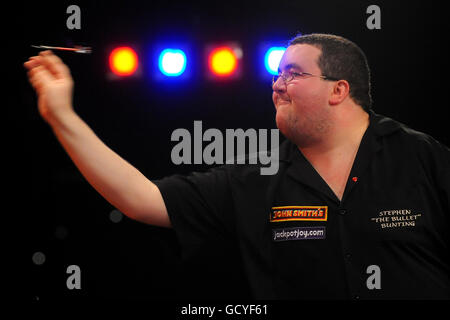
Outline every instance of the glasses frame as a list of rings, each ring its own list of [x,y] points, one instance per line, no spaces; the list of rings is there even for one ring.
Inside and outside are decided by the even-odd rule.
[[[341,80],[336,78],[323,75],[315,75],[310,73],[304,72],[290,72],[286,74],[284,73],[283,73],[276,75],[273,76],[272,81],[272,86],[273,86],[279,78],[282,78],[284,83],[286,84],[294,79],[294,78],[307,76],[318,77],[324,80],[333,81],[337,81]]]

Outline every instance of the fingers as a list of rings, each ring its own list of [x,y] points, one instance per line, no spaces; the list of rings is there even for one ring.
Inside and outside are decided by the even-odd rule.
[[[56,79],[64,79],[71,78],[69,68],[63,63],[61,59],[52,53],[52,52],[48,50],[42,52],[37,56],[30,57],[28,61],[24,63],[24,67],[28,69],[28,75],[30,83],[35,90],[39,91],[45,85]]]
[[[34,66],[29,72],[28,71],[30,84],[38,91],[42,88],[42,86],[52,81],[54,78],[50,72],[45,67],[41,65]]]
[[[47,51],[42,51],[39,56],[42,57],[42,64],[46,67],[47,67],[50,72],[55,78],[60,79],[70,77],[70,71],[69,69],[58,56],[54,55],[51,50],[45,50]]]
[[[24,65],[29,71],[35,67],[36,67],[41,64],[39,60],[39,57],[35,56],[31,57],[30,56],[29,60],[24,63]]]
[[[43,85],[51,81],[55,78],[45,65],[44,66],[42,57],[38,56],[33,56],[35,57],[30,57],[28,61],[23,64],[29,70],[28,75],[29,81],[35,90],[39,91]]]
[[[24,65],[30,72],[39,65],[45,67],[52,76],[57,79],[62,79],[66,78],[71,77],[69,68],[64,64],[60,58],[55,55],[49,50],[40,52],[39,56],[34,56],[29,58],[29,61],[25,62]]]

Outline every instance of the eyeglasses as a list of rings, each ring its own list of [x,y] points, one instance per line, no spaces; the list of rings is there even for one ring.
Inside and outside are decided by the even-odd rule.
[[[314,75],[310,73],[304,72],[288,72],[286,73],[281,73],[277,75],[273,76],[272,82],[272,86],[274,85],[277,80],[281,77],[285,84],[291,81],[295,78],[297,77],[301,78],[305,78],[309,76],[322,78],[323,80],[336,81],[340,80],[336,78],[323,75]]]

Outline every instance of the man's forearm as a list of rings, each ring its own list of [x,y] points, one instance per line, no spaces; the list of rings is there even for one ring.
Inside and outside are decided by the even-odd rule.
[[[157,214],[151,218],[151,212],[144,212],[152,209],[153,204],[148,204],[156,192],[160,193],[156,186],[139,171],[102,142],[85,122],[74,112],[68,112],[49,122],[57,138],[72,160],[85,178],[105,199],[122,212],[131,218],[157,225],[168,226],[168,220],[163,216]],[[156,198],[155,203],[161,200]]]

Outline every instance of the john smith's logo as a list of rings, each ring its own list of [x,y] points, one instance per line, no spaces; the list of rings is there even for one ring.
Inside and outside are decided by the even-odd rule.
[[[272,207],[272,211],[270,215],[270,222],[295,221],[327,221],[327,217],[328,207],[326,206],[283,206],[279,207]]]

